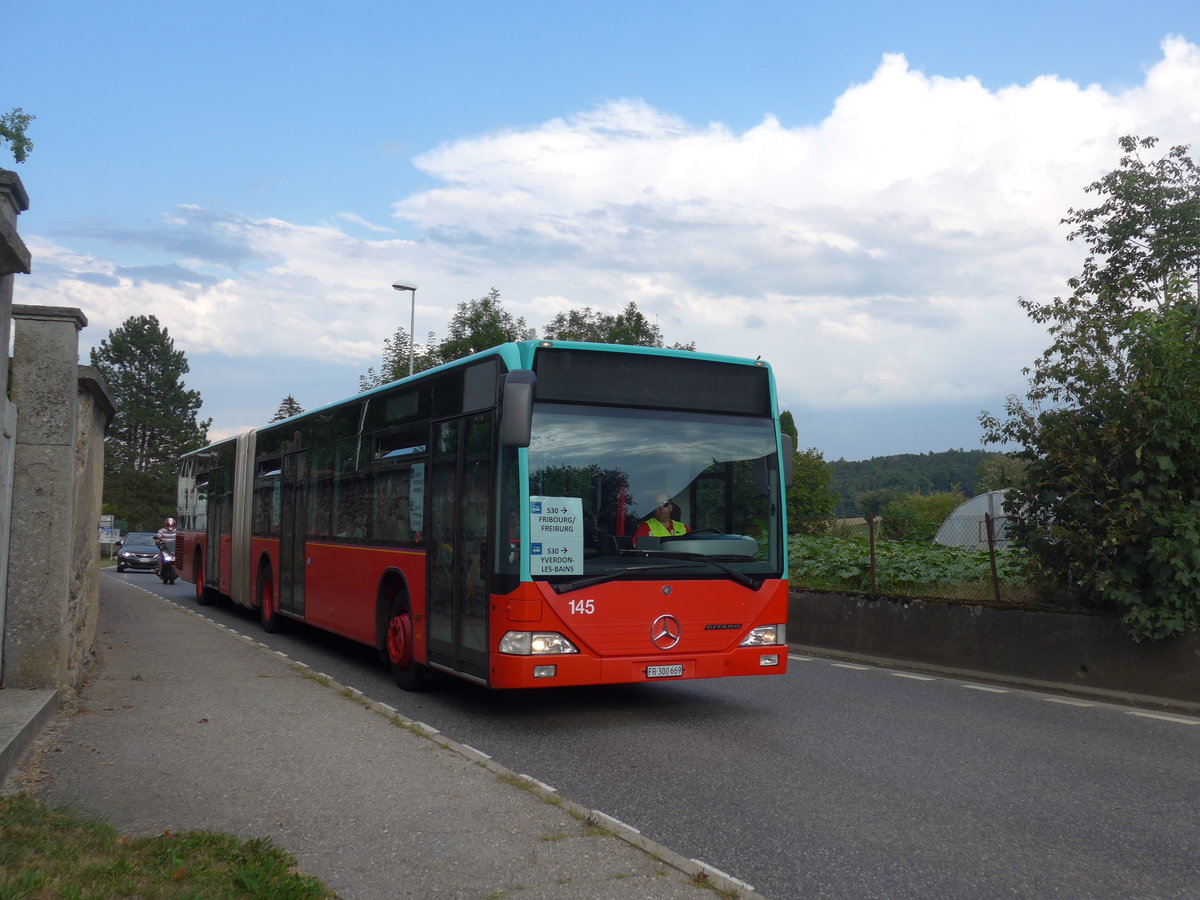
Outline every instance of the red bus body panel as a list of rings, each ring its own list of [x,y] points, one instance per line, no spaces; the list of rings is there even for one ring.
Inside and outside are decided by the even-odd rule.
[[[739,642],[752,627],[787,623],[788,589],[785,581],[773,578],[754,591],[725,580],[693,580],[615,581],[560,595],[546,582],[523,583],[510,594],[491,596],[489,686],[500,689],[630,683],[786,673],[788,648],[784,645],[741,647]],[[427,662],[425,631],[425,551],[309,541],[305,548],[305,604],[301,621],[370,646],[376,646],[376,607],[380,583],[391,573],[399,573],[408,588],[414,620],[414,662]],[[542,631],[563,633],[580,650],[577,654],[521,656],[501,654],[496,649],[507,631]],[[246,595],[253,605],[258,568],[265,559],[278,586],[279,541],[272,538],[251,538],[251,581]],[[182,533],[180,540],[181,578],[194,584],[196,552],[207,553],[203,533]],[[655,647],[651,636],[656,619],[672,615],[680,625],[679,642],[666,650]],[[230,535],[220,536],[220,593],[231,595]],[[682,675],[656,679],[647,674],[651,666],[682,665]],[[555,677],[534,677],[534,667],[555,666]],[[773,657],[776,663],[763,666],[763,659]]]
[[[787,664],[786,645],[739,647],[740,641],[753,626],[787,623],[787,583],[781,580],[768,580],[756,592],[727,581],[696,581],[613,582],[559,596],[544,582],[522,585],[510,595],[492,597],[490,685],[495,688],[511,688],[623,683],[785,673]],[[581,652],[575,654],[524,656],[500,654],[494,650],[508,630],[560,632],[568,637]],[[679,642],[669,649],[658,649],[651,640],[654,623],[661,615],[672,615],[680,624]],[[683,674],[675,677],[653,679],[646,674],[650,666],[683,665]],[[534,677],[535,666],[555,665],[555,678]],[[774,656],[776,664],[764,667],[763,658]]]
[[[399,572],[407,586],[416,627],[414,631],[414,658],[419,662],[425,662],[425,643],[422,629],[425,592],[425,551],[311,542],[306,543],[305,621],[315,626],[372,646],[376,644],[376,609],[379,587],[389,570]]]

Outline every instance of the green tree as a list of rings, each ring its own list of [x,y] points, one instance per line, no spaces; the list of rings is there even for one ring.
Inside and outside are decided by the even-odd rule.
[[[647,318],[631,300],[622,312],[612,315],[593,310],[589,307],[568,310],[555,316],[542,330],[544,338],[554,340],[565,340],[652,347],[665,347],[661,328]],[[686,344],[674,343],[672,349],[695,350],[695,342]]]
[[[793,451],[793,481],[786,494],[789,534],[824,534],[828,532],[832,522],[833,511],[838,498],[830,489],[830,472],[822,453],[815,448],[799,451],[799,436],[793,415],[785,409],[780,414],[780,432],[790,438]]]
[[[883,509],[881,525],[881,536],[892,540],[931,541],[948,515],[967,499],[961,490],[955,489],[950,491],[927,494],[912,494],[890,501]]]
[[[1147,163],[1140,156],[1158,141],[1124,137],[1119,167],[1086,188],[1102,200],[1097,207],[1069,211],[1070,239],[1082,239],[1090,249],[1080,275],[1067,281],[1072,293],[1044,304],[1022,299],[1021,305],[1035,322],[1047,325],[1053,343],[1032,365],[1026,399],[1008,398],[1005,418],[981,413],[986,440],[1018,443],[1028,464],[1025,485],[1014,488],[1007,503],[1010,533],[1033,554],[1046,587],[1079,603],[1117,610],[1133,640],[1156,639],[1178,635],[1200,624],[1200,403],[1197,278],[1200,274],[1200,169],[1182,145]]]
[[[295,399],[290,393],[281,402],[270,422],[277,422],[298,415],[302,414],[305,410]]]
[[[997,491],[1018,486],[1024,484],[1028,461],[1014,454],[1006,453],[995,453],[987,456],[977,465],[975,492]]]
[[[175,510],[175,466],[180,455],[204,445],[211,420],[197,419],[201,404],[200,392],[186,389],[181,377],[190,370],[184,352],[175,349],[173,341],[154,315],[130,317],[91,350],[90,361],[106,380],[118,409],[105,437],[105,502],[119,518],[128,520],[133,530],[144,530]]]
[[[462,358],[504,343],[526,339],[529,330],[524,318],[515,316],[501,306],[500,293],[494,286],[485,297],[459,303],[455,313],[448,326],[447,336],[438,344],[436,353],[439,364]]]
[[[903,500],[906,495],[897,489],[888,487],[870,490],[858,495],[856,501],[864,516],[871,516],[880,517],[889,506]]]
[[[378,371],[373,367],[369,367],[366,374],[359,377],[359,391],[365,391],[408,376],[409,372],[409,348],[410,344],[408,332],[404,327],[398,327],[394,335],[384,340],[381,365]],[[425,346],[419,344],[413,347],[413,373],[421,372],[439,365],[441,361],[436,350],[436,340],[433,332],[429,332]]]
[[[0,115],[0,143],[8,144],[16,163],[24,162],[33,147],[33,142],[27,137],[27,129],[34,116],[24,113],[21,108],[14,108],[9,113]]]
[[[829,488],[830,478],[829,469],[821,452],[814,447],[795,452],[793,462],[793,481],[787,492],[787,513],[789,534],[826,534],[830,528],[837,497]]]
[[[448,326],[447,336],[439,342],[431,331],[425,346],[418,344],[413,348],[413,373],[420,372],[506,342],[524,340],[534,335],[523,317],[515,316],[501,306],[500,292],[494,287],[485,297],[460,303]],[[632,300],[620,314],[610,315],[595,311],[588,307],[560,313],[542,330],[546,339],[659,347],[664,346],[661,330],[644,316]],[[391,338],[385,338],[381,364],[378,370],[372,367],[359,377],[359,391],[366,391],[408,375],[410,341],[407,330],[400,326]],[[678,343],[671,344],[671,349],[695,351],[695,343]]]

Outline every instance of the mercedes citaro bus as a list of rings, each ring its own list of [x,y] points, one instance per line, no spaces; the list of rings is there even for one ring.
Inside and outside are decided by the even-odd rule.
[[[535,340],[506,344],[202,448],[183,457],[178,471],[179,565],[203,604],[223,597],[258,612],[268,632],[295,620],[377,648],[402,688],[417,689],[432,672],[451,674],[495,689],[587,685],[774,674],[786,672],[787,573],[784,498],[794,449],[780,432],[771,367],[761,361],[655,348]],[[644,526],[666,497],[672,505],[673,534]]]

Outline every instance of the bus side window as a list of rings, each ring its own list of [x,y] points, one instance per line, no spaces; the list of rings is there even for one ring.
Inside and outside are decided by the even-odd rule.
[[[372,501],[372,530],[371,537],[373,541],[389,543],[410,543],[408,516],[410,506],[409,489],[411,481],[411,466],[389,466],[375,471]]]

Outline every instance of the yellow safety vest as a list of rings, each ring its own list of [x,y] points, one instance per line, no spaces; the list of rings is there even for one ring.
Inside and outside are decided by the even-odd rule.
[[[646,522],[651,536],[662,537],[681,535],[686,534],[687,530],[683,523],[673,520],[670,522],[670,529],[662,523],[657,518],[649,518]]]

